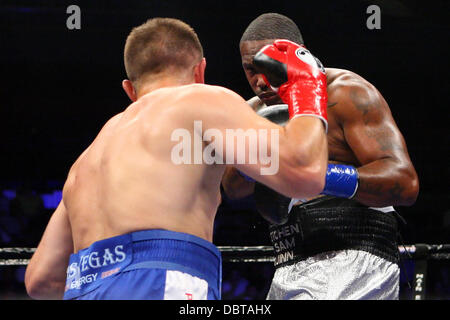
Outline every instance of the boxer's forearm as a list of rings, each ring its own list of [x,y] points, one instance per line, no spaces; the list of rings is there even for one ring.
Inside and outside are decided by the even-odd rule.
[[[416,174],[407,166],[403,166],[400,162],[391,158],[387,158],[374,161],[358,168],[359,180],[359,184],[358,189],[353,199],[365,205],[374,207],[395,206],[409,206],[415,203],[418,193],[418,182]]]
[[[39,300],[60,300],[63,298],[65,286],[65,282],[57,282],[43,281],[32,286],[27,286],[27,292],[31,298]]]
[[[25,284],[27,292],[32,299],[61,299],[64,293],[66,273],[67,263],[65,255],[61,255],[58,251],[50,252],[39,246],[37,250],[28,264],[25,276]]]
[[[62,201],[53,214],[45,230],[42,238],[26,269],[25,278],[25,284],[27,292],[32,298],[39,299],[59,299],[63,296],[65,284],[67,267],[70,255],[73,251],[73,244],[71,230],[66,210]]]
[[[282,143],[280,143],[280,169],[285,168],[296,171],[291,173],[293,177],[297,176],[296,187],[297,185],[296,195],[289,195],[292,197],[298,198],[314,196],[320,193],[324,186],[325,178],[325,173],[327,169],[328,147],[327,140],[323,124],[320,120],[314,117],[304,116],[292,120],[285,126],[285,137],[288,142],[289,146],[285,147],[286,151],[281,150]],[[288,172],[285,179],[288,183],[291,178]]]

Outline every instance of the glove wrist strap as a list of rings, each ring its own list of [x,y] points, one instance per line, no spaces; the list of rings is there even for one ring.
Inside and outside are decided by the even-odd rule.
[[[334,164],[328,164],[328,170],[327,168],[325,187],[321,194],[328,195],[350,199],[354,197],[357,191],[359,183],[359,179],[358,172],[356,168],[350,165]]]

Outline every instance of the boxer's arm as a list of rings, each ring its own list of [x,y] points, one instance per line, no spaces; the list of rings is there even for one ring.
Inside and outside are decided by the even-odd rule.
[[[353,198],[363,204],[370,206],[377,207],[403,205],[412,205],[416,199],[419,187],[417,174],[410,159],[404,139],[393,118],[387,103],[375,87],[367,83],[355,83],[340,90],[341,97],[337,97],[339,104],[334,108],[338,108],[341,103],[341,108],[336,110],[347,142],[361,165],[358,169],[359,185],[356,193]]]
[[[316,117],[298,117],[292,120],[284,127],[275,124],[264,118],[257,115],[240,96],[233,92],[225,89],[221,90],[215,89],[215,92],[205,92],[206,96],[198,96],[196,119],[203,119],[203,132],[210,129],[220,132],[223,137],[227,137],[227,132],[248,132],[253,129],[257,134],[257,146],[261,141],[261,139],[266,138],[265,144],[270,161],[269,165],[262,163],[259,154],[259,148],[250,148],[247,141],[244,152],[247,156],[245,163],[239,163],[240,159],[238,152],[239,144],[236,138],[232,140],[226,139],[221,149],[216,150],[227,165],[231,165],[248,176],[270,187],[280,193],[290,197],[300,198],[317,195],[323,189],[328,155],[325,131],[322,122]],[[208,106],[202,106],[201,101],[216,101]],[[258,159],[257,163],[250,163],[248,156]],[[234,151],[227,150],[231,143]],[[234,163],[227,163],[230,158]]]
[[[244,198],[253,194],[254,190],[254,182],[247,179],[243,177],[235,167],[228,166],[225,170],[222,180],[223,189],[226,195],[230,199],[235,200]],[[247,103],[255,112],[266,106],[259,98],[260,97],[256,96],[246,101]]]
[[[25,284],[28,294],[35,299],[62,299],[65,286],[66,272],[70,254],[73,252],[73,245],[70,225],[66,210],[62,200],[51,217],[41,240],[27,267],[25,277]]]

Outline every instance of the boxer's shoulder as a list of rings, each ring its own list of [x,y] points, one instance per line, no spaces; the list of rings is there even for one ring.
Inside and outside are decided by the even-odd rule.
[[[158,123],[164,123],[164,127],[166,131],[170,131],[175,127],[187,125],[191,126],[193,122],[201,119],[205,125],[216,119],[223,119],[224,115],[224,110],[228,110],[227,115],[231,115],[240,106],[245,104],[245,100],[235,92],[221,86],[201,84],[191,84],[173,87],[169,87],[158,89],[137,100],[141,105],[135,108],[138,112],[139,120],[155,125]],[[155,119],[159,120],[155,124]]]
[[[108,120],[104,125],[97,136],[94,140],[81,154],[75,161],[72,165],[69,171],[68,175],[68,179],[74,175],[77,169],[80,164],[86,157],[92,149],[95,143],[106,133],[110,130],[117,125],[121,118],[122,118],[123,112],[117,114]]]
[[[192,120],[190,116],[197,117],[208,111],[215,107],[218,107],[224,103],[232,96],[237,94],[226,88],[218,86],[202,84],[190,84],[178,86],[159,88],[143,96],[138,100],[129,106],[126,111],[129,117],[133,117],[133,112],[138,115],[140,120],[151,121],[155,118],[155,113],[160,113],[168,117],[166,120],[170,122],[170,119],[179,119],[181,115],[187,121]]]
[[[160,94],[169,100],[174,100],[179,101],[180,104],[187,103],[194,101],[197,103],[200,102],[211,104],[213,101],[218,101],[210,99],[234,99],[238,97],[243,100],[238,94],[231,90],[221,86],[196,83],[195,84],[191,84],[174,87],[169,87],[156,90],[153,94]],[[152,98],[149,94],[148,98]]]
[[[376,111],[377,114],[381,110],[388,110],[382,107],[387,105],[380,93],[371,83],[359,75],[351,71],[342,69],[326,68],[328,87],[328,102],[329,112],[333,114],[337,119],[353,118],[359,114],[364,117],[369,115]]]
[[[328,68],[326,69],[327,79],[328,95],[330,96],[346,94],[355,90],[368,92],[368,93],[376,91],[376,89],[370,82],[354,72],[344,69]]]
[[[215,85],[197,84],[193,84],[187,85],[179,89],[180,95],[178,100],[185,110],[187,108],[197,116],[207,114],[214,114],[213,110],[226,110],[232,107],[236,106],[240,103],[245,103],[245,100],[239,95],[233,91],[224,87]]]
[[[230,98],[234,98],[238,97],[242,99],[237,93],[227,88],[220,86],[216,85],[198,84],[192,84],[186,86],[186,92],[194,96],[194,97],[198,97],[202,98],[207,97],[212,98],[210,97]]]

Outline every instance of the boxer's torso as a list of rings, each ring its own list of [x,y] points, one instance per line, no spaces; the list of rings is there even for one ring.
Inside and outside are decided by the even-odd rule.
[[[77,160],[70,170],[63,192],[63,198],[70,220],[74,242],[75,252],[98,240],[138,230],[157,228],[192,234],[207,240],[211,241],[214,216],[220,201],[219,183],[224,170],[223,166],[200,164],[176,165],[171,157],[173,147],[180,142],[170,140],[175,129],[184,128],[194,137],[193,121],[195,116],[189,112],[196,99],[192,98],[197,90],[209,90],[200,85],[187,86],[159,89],[144,96],[107,122],[93,142]]]

